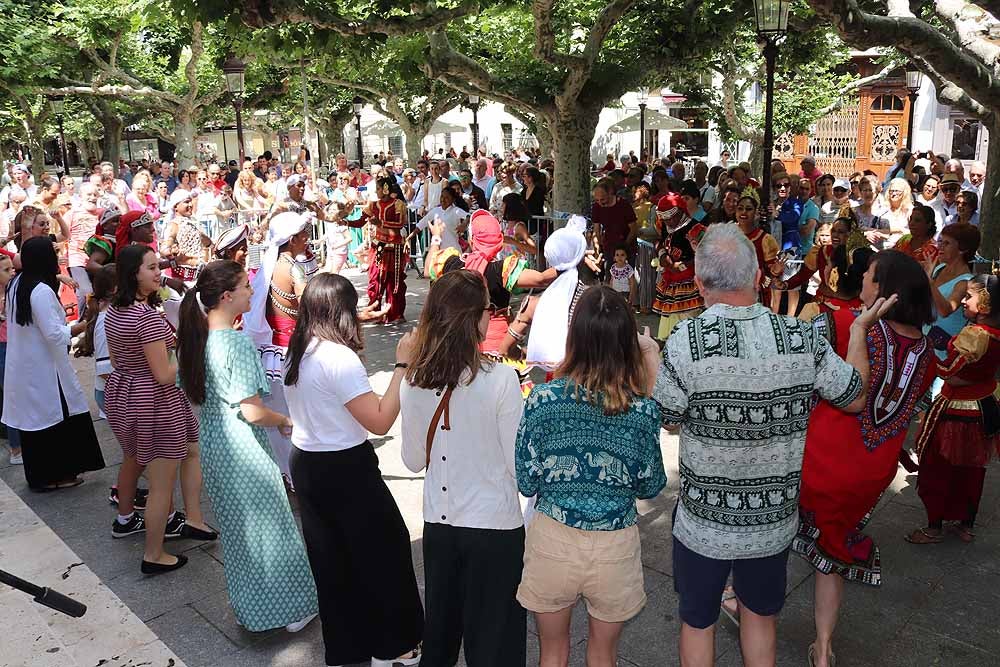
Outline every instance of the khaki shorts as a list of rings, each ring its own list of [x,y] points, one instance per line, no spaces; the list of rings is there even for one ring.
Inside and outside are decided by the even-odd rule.
[[[535,612],[548,613],[560,611],[574,605],[580,596],[584,598],[590,616],[608,623],[623,622],[637,615],[646,604],[638,525],[615,531],[584,531],[564,525],[541,513],[536,513],[527,532],[522,579],[517,592],[517,599],[525,609]]]

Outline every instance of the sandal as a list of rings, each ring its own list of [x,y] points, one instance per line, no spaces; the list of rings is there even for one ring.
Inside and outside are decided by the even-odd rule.
[[[969,527],[961,524],[957,524],[951,527],[951,531],[963,542],[967,544],[973,542],[975,539],[976,533]]]
[[[72,488],[82,485],[84,482],[84,478],[77,477],[76,479],[70,480],[48,485],[35,489],[40,492],[50,492]]]
[[[721,598],[720,608],[723,613],[738,629],[740,625],[738,600],[734,590],[732,587],[727,587],[724,591]],[[734,613],[725,603],[731,600],[737,600],[737,607]]]
[[[810,644],[807,654],[807,659],[809,667],[815,667],[815,644]],[[831,650],[829,658],[828,663],[830,667],[835,667],[836,661],[835,653]]]
[[[931,533],[925,528],[919,528],[904,537],[907,542],[914,544],[931,544],[943,542],[944,536],[940,533]]]

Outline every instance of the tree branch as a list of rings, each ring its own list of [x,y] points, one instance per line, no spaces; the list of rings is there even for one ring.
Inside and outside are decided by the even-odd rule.
[[[250,0],[236,4],[242,21],[253,27],[260,28],[290,23],[309,24],[313,29],[330,31],[343,36],[364,36],[371,35],[408,36],[437,28],[455,19],[478,12],[478,0],[465,0],[456,8],[421,8],[419,12],[403,15],[348,17],[336,12],[321,10],[311,11],[297,3],[280,2],[281,7],[274,7],[280,0]],[[337,6],[332,3],[322,7]]]
[[[586,67],[587,63],[586,59],[578,55],[573,55],[558,53],[556,49],[556,37],[552,22],[555,0],[534,0],[531,8],[535,26],[535,43],[533,49],[534,56],[539,60],[559,68],[572,69]]]
[[[822,117],[839,109],[847,101],[854,98],[852,93],[860,88],[877,82],[885,79],[893,71],[899,68],[898,63],[890,63],[877,73],[851,81],[841,88],[836,94],[836,99],[832,103],[821,109],[817,113],[817,117]]]
[[[195,21],[192,25],[192,36],[190,48],[190,57],[184,68],[184,75],[188,85],[188,89],[187,94],[183,98],[188,105],[192,105],[197,97],[199,88],[197,77],[197,67],[198,61],[204,50],[203,36],[202,31],[203,29],[200,21]]]
[[[140,97],[150,106],[166,112],[173,112],[175,105],[164,103],[172,100],[165,100],[166,94],[162,91],[146,86],[139,88],[127,85],[106,84],[101,86],[71,86],[40,88],[38,92],[44,95],[92,95],[106,97],[127,98]]]
[[[935,88],[937,98],[941,103],[958,107],[975,116],[992,128],[997,124],[999,118],[996,110],[985,106],[968,95],[963,89],[944,78],[928,60],[916,56],[913,60],[918,66],[931,80]]]
[[[808,0],[809,4],[819,16],[830,21],[844,40],[856,47],[892,46],[913,60],[931,64],[937,76],[964,91],[966,97],[976,100],[980,105],[1000,99],[1000,85],[995,74],[996,60],[980,60],[981,53],[962,48],[948,36],[929,23],[913,16],[906,0],[888,0],[889,16],[882,16],[863,11],[856,0]]]

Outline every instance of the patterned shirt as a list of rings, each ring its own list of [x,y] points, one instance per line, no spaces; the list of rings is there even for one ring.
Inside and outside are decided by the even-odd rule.
[[[651,398],[636,398],[626,413],[606,416],[601,408],[574,396],[574,387],[566,377],[534,388],[527,401],[518,432],[515,451],[518,487],[525,496],[537,495],[536,510],[566,525],[584,530],[617,530],[629,527],[637,522],[636,498],[653,498],[664,488],[667,481],[659,445],[659,410]]]
[[[798,527],[797,509],[802,462],[813,393],[817,393],[836,407],[844,407],[856,399],[862,390],[860,374],[834,353],[827,340],[815,334],[810,324],[775,314],[760,304],[738,307],[717,303],[697,317],[680,323],[668,340],[653,395],[667,424],[680,424],[679,468],[682,485],[672,533],[688,548],[706,557],[723,560],[757,558],[777,554],[789,547]]]

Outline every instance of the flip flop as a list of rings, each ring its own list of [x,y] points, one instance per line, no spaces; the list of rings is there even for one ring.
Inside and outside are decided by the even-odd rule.
[[[807,654],[807,659],[809,667],[815,667],[815,644],[810,644]],[[836,660],[835,653],[831,651],[828,662],[830,667],[836,667]]]
[[[722,612],[738,629],[740,625],[738,611],[734,614],[731,610],[726,607],[725,602],[732,600],[737,599],[735,592],[731,589],[726,589],[722,595],[720,606]]]
[[[945,537],[941,534],[936,534],[930,533],[924,528],[919,528],[904,537],[906,541],[912,544],[934,544],[942,542]]]

